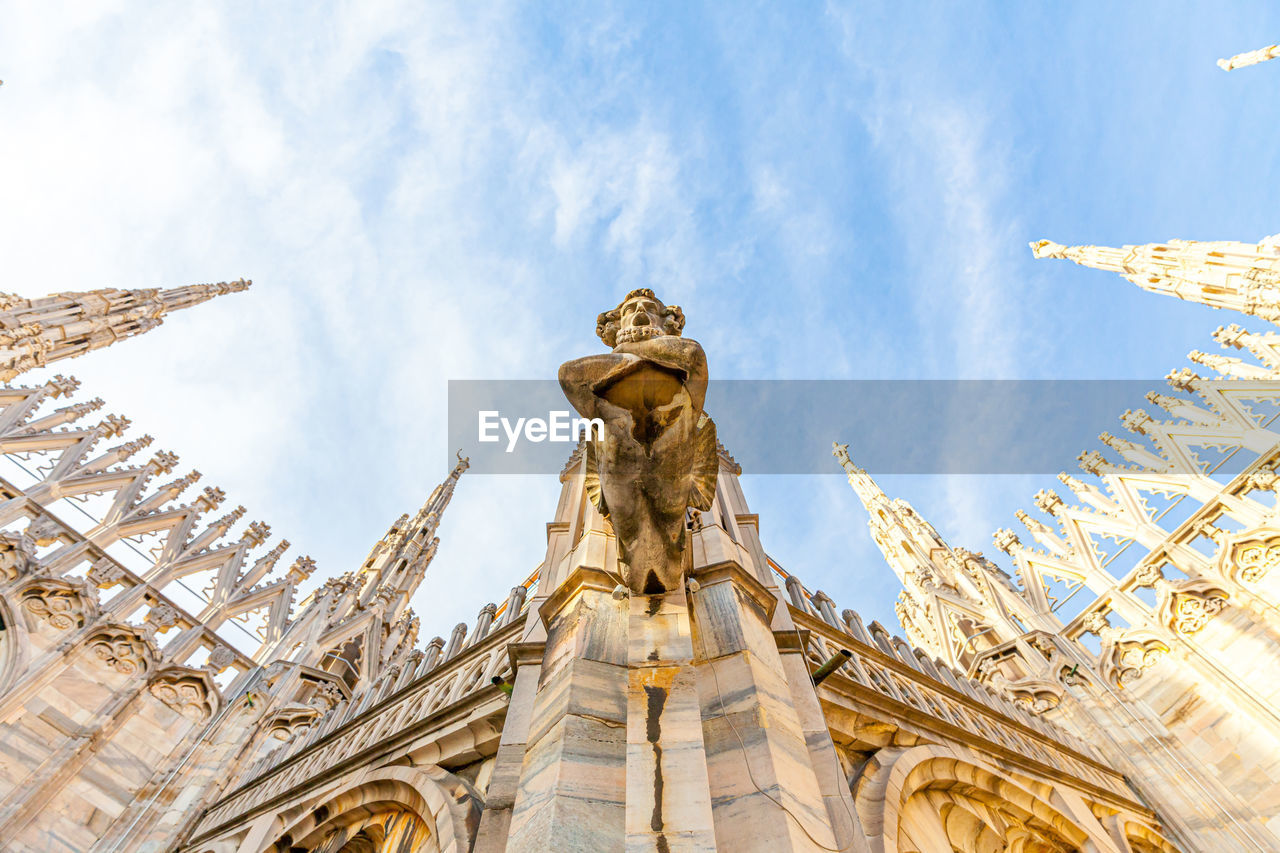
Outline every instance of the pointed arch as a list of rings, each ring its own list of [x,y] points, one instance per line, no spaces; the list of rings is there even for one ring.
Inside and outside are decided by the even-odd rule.
[[[1126,839],[1133,848],[1134,853],[1179,853],[1178,849],[1167,839],[1150,827],[1136,822],[1130,821],[1125,823],[1123,830]]]
[[[316,851],[338,831],[349,833],[348,838],[356,836],[368,826],[383,821],[378,831],[416,837],[418,843],[408,849],[448,853],[465,853],[471,849],[483,804],[481,796],[466,782],[436,765],[418,767],[394,766],[359,772],[326,794],[282,814],[275,830],[265,842],[263,853],[279,849]]]
[[[874,853],[909,853],[949,845],[949,849],[965,853],[1007,849],[1039,853],[1056,853],[1080,849],[1090,841],[1107,837],[1100,825],[1085,828],[1048,800],[996,768],[938,745],[925,745],[903,749],[884,749],[878,752],[853,787],[854,800]]]
[[[24,658],[25,641],[24,630],[15,617],[6,596],[0,595],[0,695],[4,695],[8,690],[9,686],[18,675]]]

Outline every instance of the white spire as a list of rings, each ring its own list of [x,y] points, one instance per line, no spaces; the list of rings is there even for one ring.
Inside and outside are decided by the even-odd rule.
[[[1239,68],[1251,66],[1280,56],[1280,44],[1274,44],[1263,48],[1235,55],[1227,59],[1219,59],[1216,64],[1225,71],[1229,71]]]
[[[1119,273],[1143,289],[1219,308],[1228,308],[1273,322],[1280,322],[1280,234],[1254,244],[1226,241],[1203,242],[1178,240],[1117,248],[1094,246],[1066,246],[1046,240],[1030,243],[1035,258],[1069,259],[1080,265]]]

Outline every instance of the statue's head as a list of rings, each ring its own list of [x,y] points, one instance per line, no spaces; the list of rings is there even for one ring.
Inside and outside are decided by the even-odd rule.
[[[608,347],[615,348],[619,345],[665,335],[680,336],[685,322],[683,311],[677,306],[665,306],[655,295],[651,289],[644,288],[631,291],[615,309],[599,314],[597,322],[597,334]]]

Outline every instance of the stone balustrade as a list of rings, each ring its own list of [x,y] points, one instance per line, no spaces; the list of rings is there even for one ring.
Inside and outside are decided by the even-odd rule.
[[[298,737],[259,759],[245,770],[238,788],[205,815],[195,831],[198,835],[295,788],[322,773],[357,760],[389,739],[417,730],[419,725],[487,691],[498,692],[491,678],[509,678],[512,671],[507,647],[519,637],[525,605],[524,587],[514,590],[501,614],[488,623],[482,618],[468,637],[465,623],[454,629],[465,637],[441,653],[442,641],[436,637],[420,657],[411,657],[412,665],[386,668],[380,678],[324,715],[320,721]],[[493,617],[497,608],[489,604],[480,615]]]
[[[803,607],[792,606],[792,614],[806,645],[806,654],[816,667],[842,648],[853,654],[821,688],[824,693],[873,692],[942,724],[942,729],[952,726],[988,743],[1015,759],[1028,759],[1041,765],[1041,770],[1065,772],[1127,801],[1133,798],[1122,776],[1109,768],[1095,748],[1051,722],[1030,713],[984,686],[954,671],[890,633],[876,621],[867,627],[857,613],[845,609],[839,619],[826,619],[821,593],[809,595],[798,582],[787,584],[790,595],[802,594]],[[912,718],[907,708],[898,718]]]

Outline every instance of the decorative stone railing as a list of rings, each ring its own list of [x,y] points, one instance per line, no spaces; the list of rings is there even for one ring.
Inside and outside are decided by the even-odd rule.
[[[196,829],[196,836],[290,791],[321,774],[358,762],[367,754],[382,747],[388,739],[419,729],[419,725],[487,692],[498,694],[499,690],[491,681],[496,676],[507,680],[512,672],[507,647],[518,638],[523,622],[525,588],[517,586],[502,613],[501,623],[495,627],[483,617],[494,615],[493,604],[483,609],[475,630],[468,638],[465,623],[458,625],[448,646],[436,638],[413,666],[390,667],[379,680],[336,707],[302,735],[258,760],[245,771],[237,788],[204,816]]]
[[[821,591],[810,593],[794,575],[783,575],[792,609],[837,631],[887,655],[936,681],[941,681],[994,710],[1086,754],[1096,755],[1091,746],[1059,726],[1027,711],[988,686],[953,670],[940,660],[930,658],[925,652],[910,645],[905,639],[891,633],[877,621],[866,627],[859,614],[846,608],[837,618],[832,600]],[[838,648],[839,637],[834,638],[837,644],[833,646],[820,636],[812,639],[807,654],[821,664]]]
[[[959,674],[889,632],[876,621],[865,627],[857,613],[846,609],[837,619],[826,595],[806,593],[797,581],[787,583],[793,618],[806,641],[806,656],[818,666],[842,648],[853,654],[823,685],[822,689],[840,691],[840,676],[859,694],[870,691],[980,739],[1014,756],[1020,756],[1060,773],[1065,772],[1127,801],[1133,798],[1122,776],[1106,766],[1095,748],[1060,727],[1021,708],[983,685]]]

